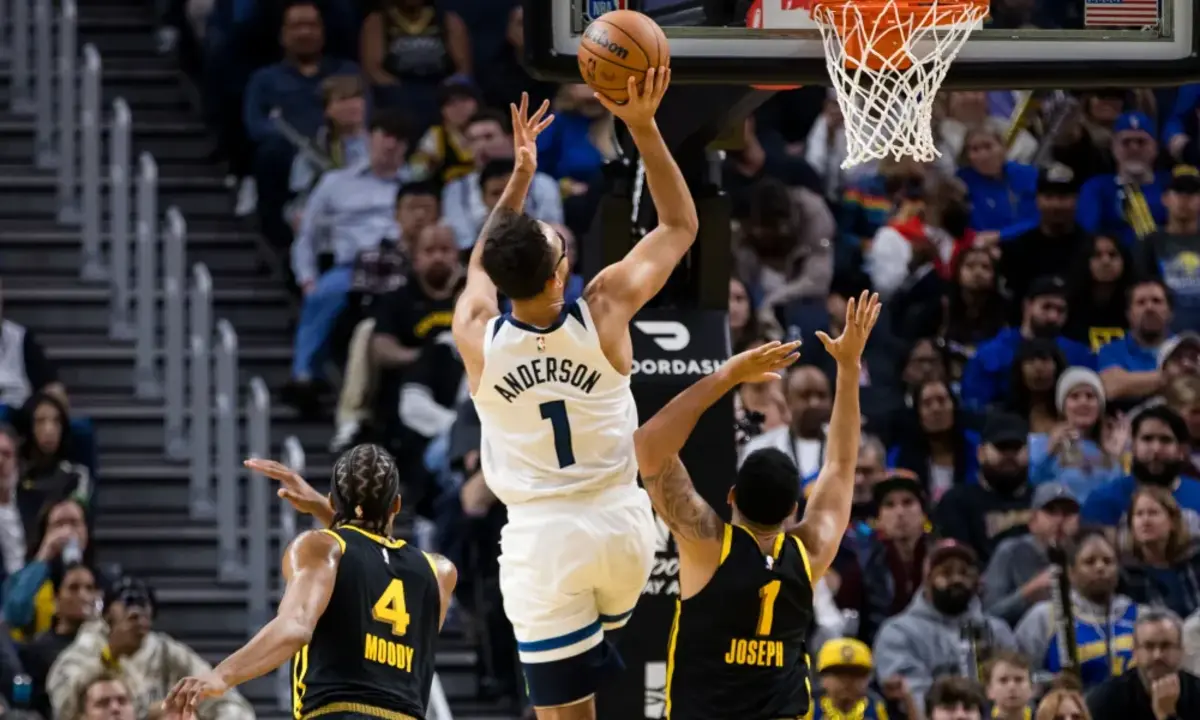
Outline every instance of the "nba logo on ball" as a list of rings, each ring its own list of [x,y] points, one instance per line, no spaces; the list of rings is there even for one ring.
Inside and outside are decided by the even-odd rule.
[[[617,10],[626,9],[628,5],[627,0],[588,0],[585,13],[585,21],[590,22],[595,19],[606,13]]]

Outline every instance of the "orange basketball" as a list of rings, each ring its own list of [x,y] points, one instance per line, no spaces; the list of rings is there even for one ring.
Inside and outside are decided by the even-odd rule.
[[[602,15],[589,24],[582,37],[577,55],[580,71],[584,80],[591,88],[618,103],[628,100],[627,79],[632,76],[641,84],[649,67],[669,66],[669,47],[665,34],[656,22],[640,12],[628,10],[616,10]]]

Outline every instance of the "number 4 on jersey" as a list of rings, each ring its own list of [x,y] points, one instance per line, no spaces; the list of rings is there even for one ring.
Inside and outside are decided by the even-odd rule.
[[[575,464],[570,425],[564,400],[544,402],[539,406],[542,420],[550,420],[553,432],[555,448],[560,468],[565,468]]]
[[[411,621],[411,617],[406,610],[403,582],[393,578],[372,608],[372,616],[377,621],[390,624],[394,635],[401,636],[405,634]]]

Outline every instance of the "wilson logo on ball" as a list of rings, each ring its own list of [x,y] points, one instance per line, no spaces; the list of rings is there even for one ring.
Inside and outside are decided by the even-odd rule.
[[[592,43],[596,44],[616,58],[623,60],[627,59],[629,55],[628,49],[612,40],[604,29],[594,24],[587,28],[584,34],[585,39]]]

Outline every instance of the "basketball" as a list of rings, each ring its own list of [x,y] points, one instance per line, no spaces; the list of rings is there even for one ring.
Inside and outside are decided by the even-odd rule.
[[[585,82],[595,91],[618,103],[623,103],[628,100],[627,79],[632,76],[641,84],[649,67],[669,66],[669,48],[666,36],[657,23],[642,13],[629,10],[616,10],[602,15],[590,24],[583,35],[577,55],[580,72]]]

